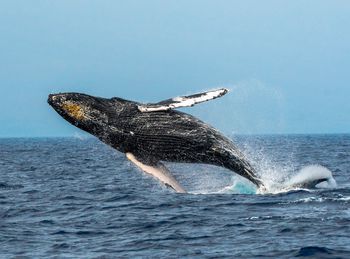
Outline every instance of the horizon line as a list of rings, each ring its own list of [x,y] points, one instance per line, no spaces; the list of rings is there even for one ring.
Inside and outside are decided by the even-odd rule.
[[[324,133],[318,132],[320,133],[238,133],[226,134],[224,135],[231,136],[289,136],[316,135],[350,135],[350,132],[344,133],[346,132],[328,133]],[[80,135],[76,136],[72,135],[65,135],[59,136],[61,135],[51,136],[0,136],[0,139],[22,139],[39,138],[43,138],[41,139],[48,138],[65,138],[86,139],[90,139],[97,138],[96,136],[85,134],[87,135]]]

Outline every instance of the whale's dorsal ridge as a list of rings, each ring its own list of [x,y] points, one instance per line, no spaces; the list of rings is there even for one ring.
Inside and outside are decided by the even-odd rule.
[[[182,96],[176,97],[162,101],[157,103],[153,103],[145,104],[138,105],[138,109],[142,112],[147,112],[166,111],[172,109],[174,109],[184,107],[190,107],[198,103],[199,103],[215,99],[224,95],[228,92],[228,89],[224,88],[220,88],[222,89],[218,89],[186,96]]]

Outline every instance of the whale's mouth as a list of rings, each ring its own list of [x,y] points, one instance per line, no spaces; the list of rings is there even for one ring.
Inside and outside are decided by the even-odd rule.
[[[55,108],[61,105],[67,98],[66,99],[66,94],[60,93],[58,94],[49,94],[48,97],[47,101],[49,105],[50,105],[54,108]]]
[[[51,106],[59,113],[63,112],[62,105],[66,100],[67,99],[65,94],[49,94],[47,102]]]
[[[60,94],[49,94],[47,101],[50,106],[58,113],[61,115],[63,112],[63,110],[61,108],[61,102],[62,104],[61,98],[63,98],[58,95]]]
[[[52,94],[48,95],[47,103],[61,116],[67,121],[73,125],[87,132],[100,138],[104,136],[104,132],[108,124],[108,116],[105,111],[109,106],[109,102],[102,102],[106,99],[90,96],[85,94],[75,93],[59,93],[57,94]]]

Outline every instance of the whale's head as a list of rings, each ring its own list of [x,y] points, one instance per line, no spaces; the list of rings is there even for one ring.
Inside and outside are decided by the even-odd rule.
[[[115,98],[108,99],[79,93],[61,93],[57,94],[50,94],[48,97],[48,102],[55,110],[59,114],[66,120],[75,126],[100,138],[105,138],[107,129],[108,131],[111,127],[111,121],[117,121],[119,116],[123,111],[125,106],[126,100]]]

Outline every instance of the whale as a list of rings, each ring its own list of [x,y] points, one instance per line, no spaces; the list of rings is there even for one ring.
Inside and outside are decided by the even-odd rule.
[[[49,94],[48,102],[58,114],[73,125],[95,136],[104,143],[125,154],[127,159],[143,171],[151,175],[167,186],[179,193],[185,193],[186,191],[166,167],[163,162],[195,163],[215,165],[226,169],[247,179],[259,188],[264,188],[263,183],[245,156],[230,139],[208,124],[189,114],[176,110],[178,108],[188,107],[224,96],[229,91],[225,87],[200,93],[167,99],[156,103],[143,103],[124,99],[117,97],[107,98],[97,97],[81,93],[67,93]]]

